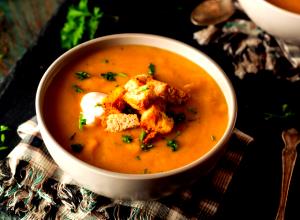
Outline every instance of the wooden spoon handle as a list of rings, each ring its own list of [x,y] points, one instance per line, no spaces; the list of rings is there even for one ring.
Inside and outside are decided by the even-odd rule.
[[[285,218],[285,210],[287,199],[289,187],[292,175],[296,160],[297,156],[296,146],[294,147],[289,146],[285,146],[285,147],[282,152],[282,175],[281,194],[280,201],[278,210],[276,218],[276,220],[284,220]]]

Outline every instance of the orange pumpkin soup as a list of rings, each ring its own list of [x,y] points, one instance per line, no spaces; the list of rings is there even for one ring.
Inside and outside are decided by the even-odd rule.
[[[64,68],[55,76],[46,93],[47,102],[44,103],[45,120],[48,128],[58,142],[68,151],[78,158],[90,164],[107,170],[124,173],[156,173],[174,169],[190,163],[208,152],[222,136],[228,123],[228,112],[226,100],[220,89],[213,79],[199,66],[181,56],[168,51],[152,47],[135,45],[106,47],[83,55]],[[174,125],[171,131],[163,132],[152,137],[149,143],[143,144],[146,133],[143,128],[137,126],[133,128],[115,132],[109,131],[99,118],[93,123],[88,124],[82,113],[80,104],[84,96],[91,92],[99,92],[112,95],[112,91],[124,90],[129,81],[140,74],[149,75],[153,82],[163,82],[171,88],[175,88],[188,94],[188,99],[183,103],[172,104],[162,108],[162,115],[171,120]],[[134,112],[138,117],[134,120],[142,120],[143,116],[142,109]],[[155,122],[150,118],[148,122],[156,126]],[[141,91],[148,90],[144,86],[140,86]],[[127,108],[130,113],[135,109]]]
[[[300,14],[300,1],[298,0],[266,0],[269,2],[283,9],[296,13]]]

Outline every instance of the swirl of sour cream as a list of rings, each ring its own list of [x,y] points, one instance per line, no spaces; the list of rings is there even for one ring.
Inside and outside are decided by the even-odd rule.
[[[102,106],[104,98],[107,96],[106,94],[98,92],[91,92],[84,95],[81,100],[80,106],[82,111],[81,113],[83,118],[86,119],[86,124],[89,125],[95,123],[96,119],[100,117],[104,112],[104,110]]]

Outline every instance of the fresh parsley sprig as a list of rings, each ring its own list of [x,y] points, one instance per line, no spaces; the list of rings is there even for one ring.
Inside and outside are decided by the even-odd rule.
[[[82,71],[77,72],[75,74],[76,78],[82,81],[83,80],[90,78],[90,74],[86,72]]]
[[[80,0],[80,1],[77,7],[73,6],[73,5],[69,7],[67,15],[67,19],[61,31],[61,45],[63,49],[69,49],[73,47],[79,43],[83,36],[87,28],[89,33],[88,35],[90,39],[93,39],[100,22],[103,13],[99,7],[94,7],[92,14],[88,8],[88,0]]]
[[[8,146],[6,144],[7,136],[6,136],[8,131],[10,130],[8,126],[4,125],[0,125],[0,151],[2,151],[8,149]]]

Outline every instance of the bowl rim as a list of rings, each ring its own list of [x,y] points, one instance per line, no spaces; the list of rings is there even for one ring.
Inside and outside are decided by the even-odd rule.
[[[257,0],[263,4],[265,4],[265,8],[266,7],[270,8],[270,10],[274,10],[280,13],[284,13],[296,19],[300,19],[300,14],[295,12],[290,11],[286,9],[280,7],[266,0]],[[246,10],[243,7],[241,8],[244,10]],[[244,1],[245,0],[240,0],[240,1]],[[249,0],[246,0],[247,1]]]
[[[237,101],[235,91],[229,78],[219,65],[207,55],[201,51],[185,43],[168,37],[157,35],[141,33],[123,33],[121,34],[116,34],[108,35],[93,39],[80,44],[67,51],[58,57],[48,68],[41,79],[39,83],[36,95],[35,106],[38,123],[40,127],[40,132],[42,129],[55,145],[50,147],[54,147],[62,153],[72,158],[77,165],[83,166],[91,171],[91,172],[113,178],[127,180],[147,180],[163,178],[184,172],[193,168],[212,156],[225,147],[221,147],[226,144],[231,136],[235,127],[237,112]],[[183,46],[199,54],[212,64],[222,75],[229,89],[230,97],[232,104],[232,112],[228,112],[228,123],[225,131],[221,139],[207,152],[199,158],[183,166],[170,170],[156,173],[142,174],[137,174],[123,173],[112,171],[97,167],[77,158],[59,144],[49,131],[45,123],[44,118],[42,115],[42,104],[41,97],[45,95],[43,91],[45,84],[53,74],[52,73],[55,68],[62,60],[85,47],[91,44],[97,44],[97,42],[107,40],[112,40],[125,37],[136,38],[151,38],[164,41],[169,41],[175,44]],[[56,75],[58,71],[54,72],[54,76]],[[154,47],[153,45],[148,45]],[[178,54],[182,56],[179,52]]]

